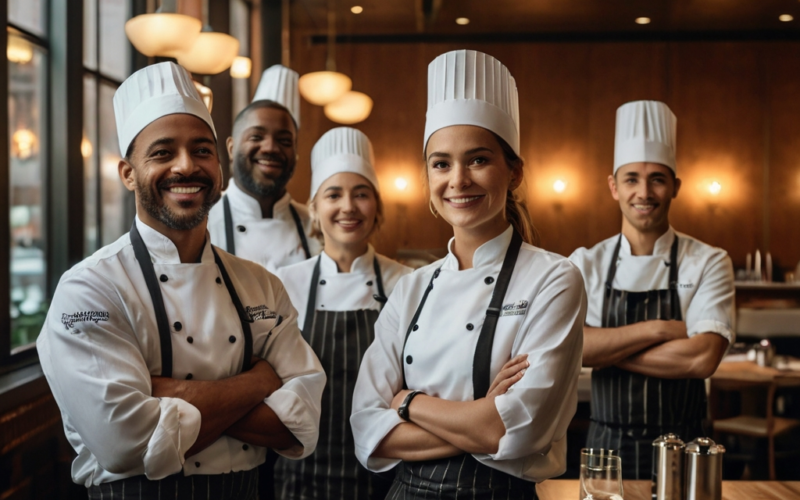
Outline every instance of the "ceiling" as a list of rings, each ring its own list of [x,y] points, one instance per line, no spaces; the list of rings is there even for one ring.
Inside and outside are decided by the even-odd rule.
[[[800,1],[796,0],[291,0],[291,27],[293,31],[309,35],[322,35],[326,33],[328,3],[335,4],[337,33],[341,37],[371,39],[384,38],[429,40],[478,36],[482,38],[533,37],[595,37],[708,36],[739,38],[800,38]],[[778,17],[788,13],[795,18],[790,22],[781,22]],[[640,17],[649,17],[651,22],[642,26],[634,21]],[[353,14],[350,9],[354,4],[364,7],[361,14]],[[455,19],[465,17],[471,21],[465,26],[456,24]],[[321,42],[321,37],[317,36],[314,41]]]

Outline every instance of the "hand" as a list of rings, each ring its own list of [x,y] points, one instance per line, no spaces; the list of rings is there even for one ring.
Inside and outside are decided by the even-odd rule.
[[[652,320],[653,325],[658,331],[665,342],[680,339],[687,339],[688,335],[685,321],[673,320]]]
[[[283,386],[283,382],[268,362],[261,358],[254,355],[251,360],[251,370],[247,373],[257,379],[257,382],[263,391],[265,398],[268,397]]]
[[[491,385],[487,394],[486,398],[492,398],[506,393],[510,387],[521,379],[530,364],[527,360],[528,354],[520,354],[505,363]]]
[[[392,410],[398,410],[400,406],[404,401],[407,395],[412,391],[405,389],[397,393],[393,398],[391,405]]]

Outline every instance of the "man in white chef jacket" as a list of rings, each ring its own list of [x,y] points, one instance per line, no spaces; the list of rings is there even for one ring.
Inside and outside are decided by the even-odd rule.
[[[120,149],[125,158],[118,163],[121,180],[136,196],[137,216],[131,231],[62,275],[37,345],[42,366],[62,414],[66,436],[78,454],[72,466],[73,481],[88,487],[89,498],[257,498],[257,466],[263,462],[268,447],[290,458],[302,458],[313,452],[317,441],[321,394],[326,380],[320,364],[296,327],[296,312],[279,280],[260,266],[211,247],[206,229],[207,212],[219,196],[222,179],[212,119],[194,88],[190,75],[174,63],[160,63],[143,69],[130,76],[115,93],[114,103]]]
[[[308,259],[321,251],[320,241],[311,236],[311,223],[306,206],[292,199],[285,187],[293,176],[297,159],[297,136],[300,123],[300,106],[296,72],[281,65],[275,65],[264,71],[253,100],[235,119],[232,134],[226,144],[232,167],[232,177],[221,201],[212,208],[208,225],[212,243],[236,255],[260,264],[272,272],[281,267]]]
[[[592,418],[587,446],[621,451],[624,477],[641,479],[651,477],[652,440],[671,431],[687,442],[706,433],[702,424],[707,412],[704,379],[713,374],[734,337],[734,294],[732,262],[725,251],[673,230],[669,222],[669,208],[681,189],[675,160],[676,118],[665,103],[654,101],[634,101],[619,107],[617,114],[614,169],[607,184],[623,215],[621,232],[589,249],[580,248],[569,257],[583,273],[589,303],[584,334],[583,366],[592,367]]]

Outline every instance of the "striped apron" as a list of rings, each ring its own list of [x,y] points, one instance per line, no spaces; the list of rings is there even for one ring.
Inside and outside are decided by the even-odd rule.
[[[702,424],[706,409],[705,381],[698,379],[664,379],[646,376],[613,366],[592,371],[591,419],[587,447],[620,450],[624,479],[650,479],[652,472],[652,442],[663,433],[675,433],[686,441],[704,435]],[[670,253],[669,288],[637,292],[619,290],[612,288],[621,242],[621,235],[609,266],[604,295],[602,328],[614,328],[650,320],[683,320],[677,288],[678,274],[678,238],[675,237]]]
[[[479,462],[470,453],[442,459],[412,462],[402,461],[387,499],[415,500],[420,499],[445,500],[461,498],[476,500],[504,499],[537,500],[534,483],[492,468]],[[478,339],[473,362],[473,389],[474,399],[485,397],[490,386],[491,355],[494,336],[503,301],[510,281],[522,242],[521,236],[515,231],[506,253]],[[406,342],[423,309],[428,296],[434,286],[434,282],[441,272],[437,268],[407,329]],[[404,388],[408,388],[405,382],[404,372]]]
[[[226,474],[185,476],[179,473],[160,480],[150,480],[143,476],[137,476],[89,487],[88,492],[89,499],[159,499],[190,500],[212,498],[219,499],[258,500],[258,473],[255,468],[249,471],[233,472]],[[143,274],[153,305],[159,333],[162,369],[161,377],[172,377],[172,344],[169,322],[159,284],[149,252],[139,233],[134,220],[130,233],[131,242],[137,262]],[[226,270],[214,247],[211,248],[222,278],[240,318],[245,343],[242,372],[249,370],[253,349],[253,341],[250,326],[251,321],[242,304]]]
[[[301,460],[278,459],[275,468],[275,497],[283,500],[328,499],[367,500],[385,498],[392,479],[369,472],[356,460],[354,439],[349,421],[354,390],[360,364],[366,350],[374,339],[374,326],[380,312],[376,310],[327,311],[315,310],[317,285],[320,281],[320,261],[318,257],[311,281],[303,331],[303,336],[318,356],[328,378],[322,397],[319,438],[315,453]],[[376,257],[373,262],[376,278],[377,293],[373,296],[381,305],[386,302],[380,268]]]

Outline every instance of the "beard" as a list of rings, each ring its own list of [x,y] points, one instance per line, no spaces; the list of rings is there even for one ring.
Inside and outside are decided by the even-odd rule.
[[[292,176],[294,171],[294,164],[281,155],[270,154],[268,153],[259,158],[252,158],[238,151],[234,158],[234,175],[240,186],[253,195],[260,198],[276,197],[282,193]],[[277,162],[281,164],[281,174],[275,179],[268,178],[263,181],[259,181],[255,179],[253,172],[256,167],[255,164],[258,159],[266,159]]]
[[[221,197],[220,191],[214,189],[214,184],[212,180],[203,176],[194,175],[188,177],[180,176],[172,177],[159,182],[154,189],[148,185],[142,185],[137,178],[135,184],[141,205],[150,216],[159,221],[169,228],[175,230],[191,230],[198,226],[207,216],[211,208]],[[182,215],[175,212],[167,205],[157,191],[167,190],[172,186],[191,182],[204,185],[206,189],[206,194],[201,206],[192,213]],[[179,202],[180,207],[191,208],[192,202]]]

